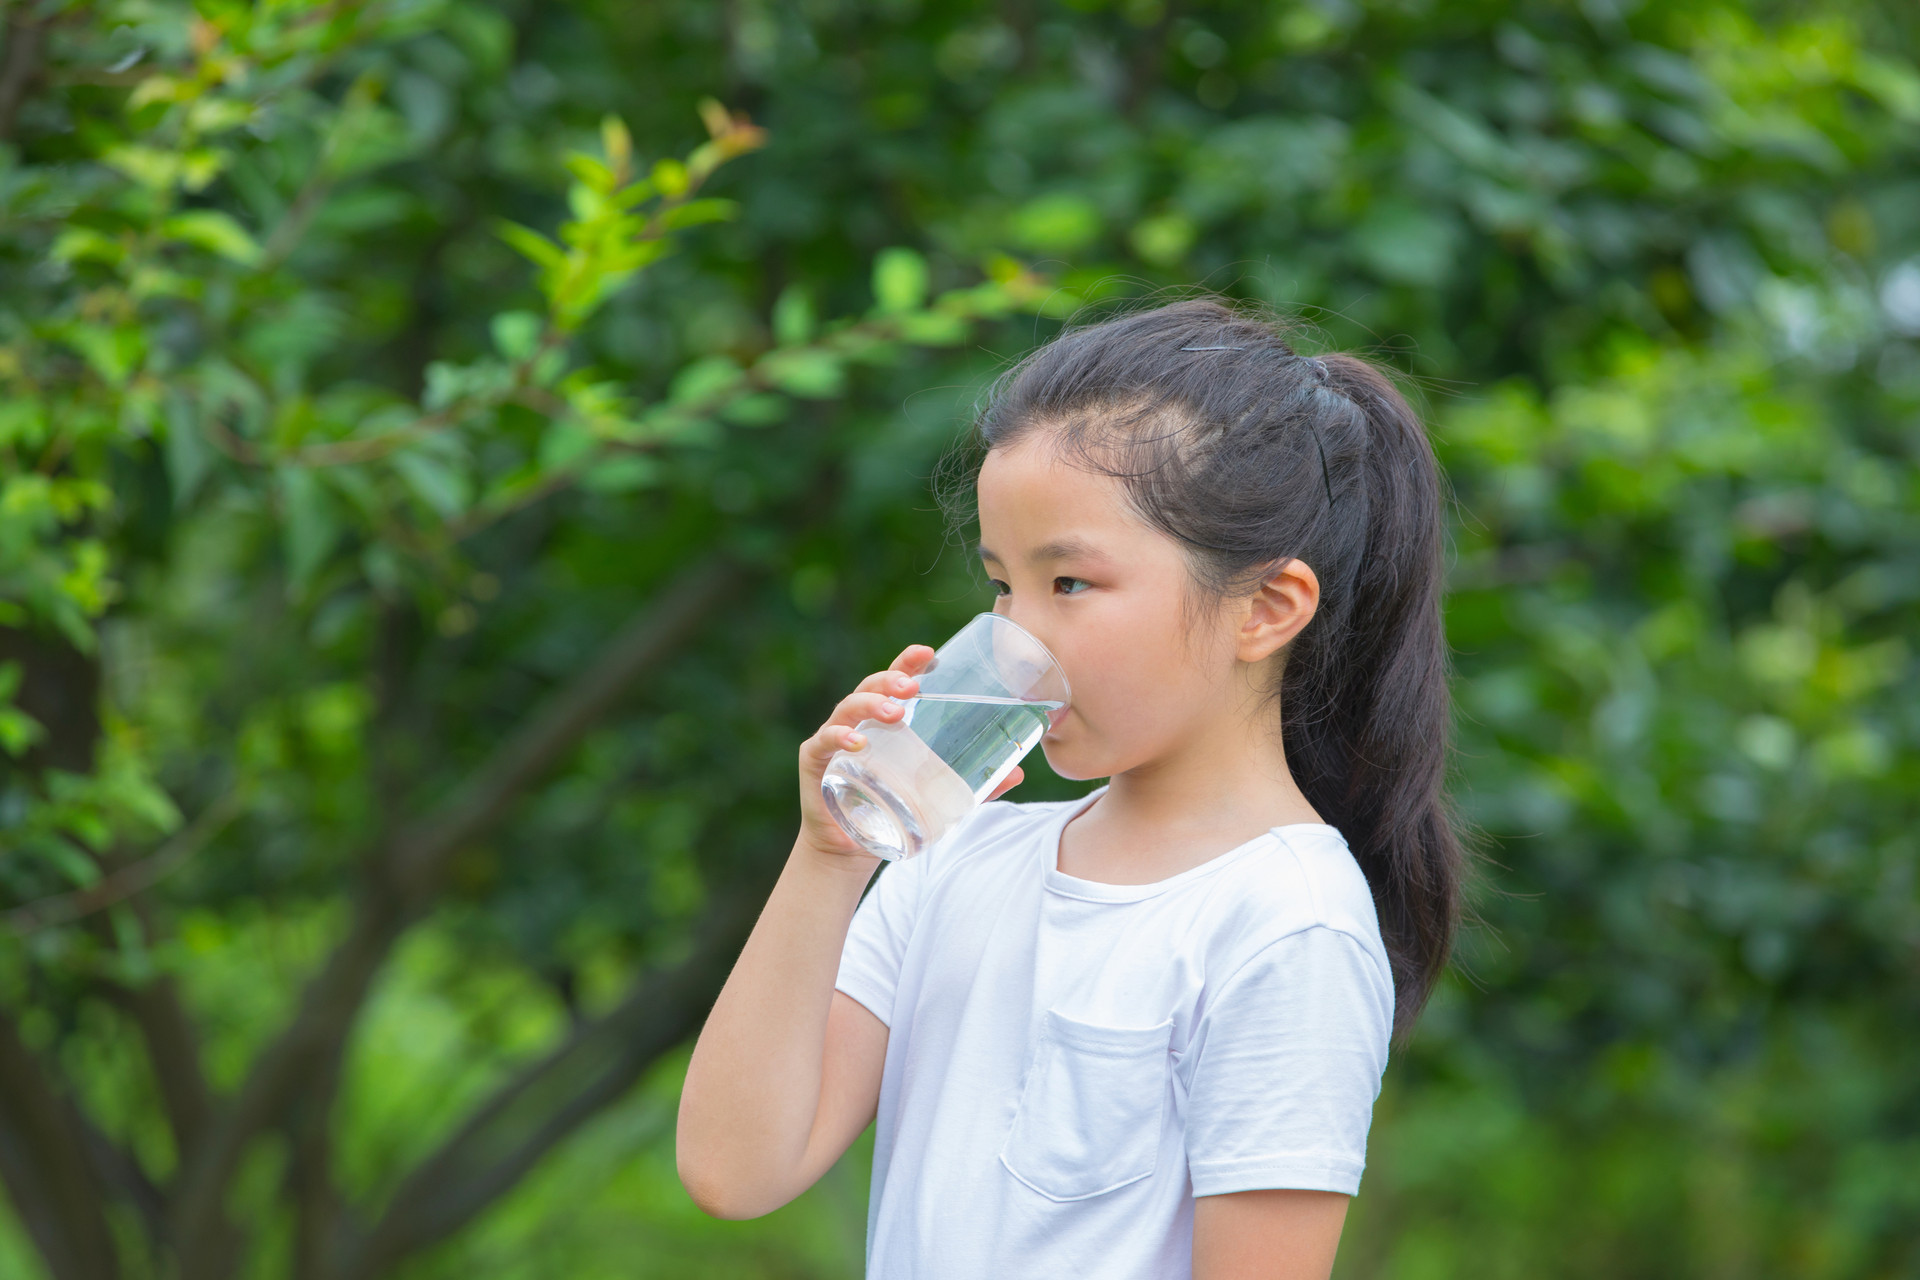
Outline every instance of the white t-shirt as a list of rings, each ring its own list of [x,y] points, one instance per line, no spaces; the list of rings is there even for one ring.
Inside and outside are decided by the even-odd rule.
[[[1368,885],[1337,828],[1322,824],[1282,825],[1181,874],[1147,885],[1113,885],[1071,877],[1057,870],[1058,839],[1069,819],[1106,791],[1104,786],[1075,802],[985,804],[920,857],[888,865],[855,913],[835,984],[889,1025],[868,1218],[867,1273],[871,1280],[1163,1279],[1191,1276],[1192,1197],[1264,1188],[1358,1189],[1373,1101],[1386,1063],[1395,997]]]

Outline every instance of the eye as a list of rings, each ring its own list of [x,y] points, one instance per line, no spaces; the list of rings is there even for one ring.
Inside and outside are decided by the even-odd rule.
[[[1089,585],[1085,580],[1071,577],[1062,576],[1055,579],[1056,584],[1061,583],[1078,583],[1083,587]],[[1067,590],[1064,594],[1070,595],[1082,593],[1077,591]]]
[[[1001,596],[1010,595],[1011,589],[1007,583],[996,579],[989,579],[990,584],[994,588],[996,596]]]

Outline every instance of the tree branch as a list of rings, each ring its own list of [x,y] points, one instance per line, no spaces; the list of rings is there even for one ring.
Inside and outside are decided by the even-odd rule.
[[[164,973],[139,986],[101,979],[97,989],[133,1022],[139,1030],[174,1141],[177,1165],[183,1163],[204,1130],[212,1098],[201,1063],[199,1035],[181,1001],[174,977]],[[158,1257],[169,1235],[166,1197],[134,1156],[114,1143],[83,1115],[77,1117],[86,1137],[86,1151],[98,1182],[113,1189],[138,1211],[153,1257]],[[129,904],[143,931],[145,947],[153,949],[160,937],[146,903],[136,897]],[[103,916],[95,914],[85,924],[104,948],[117,949],[121,943],[117,932]],[[229,1232],[228,1249],[239,1243]]]
[[[120,1273],[104,1211],[102,1191],[88,1157],[88,1134],[68,1101],[53,1090],[35,1055],[20,1038],[12,1016],[0,1011],[0,1178],[5,1182],[12,1205],[34,1241],[54,1280],[109,1280]]]
[[[212,1107],[211,1095],[202,1067],[199,1036],[179,996],[177,985],[172,975],[162,975],[141,987],[131,987],[109,984],[103,989],[110,1000],[125,1012],[140,1030],[182,1165],[203,1136]]]
[[[717,553],[691,566],[612,638],[589,666],[533,713],[443,805],[374,852],[356,899],[351,930],[307,988],[293,1020],[259,1056],[231,1107],[218,1117],[192,1161],[184,1166],[175,1209],[181,1275],[209,1276],[225,1191],[249,1142],[285,1114],[292,1101],[317,1082],[363,1004],[372,981],[398,937],[427,908],[451,857],[498,821],[523,790],[564,755],[634,680],[663,660],[735,591],[745,572],[731,560]]]
[[[737,884],[702,920],[691,955],[670,970],[652,972],[636,982],[619,1007],[601,1019],[581,1026],[562,1046],[495,1093],[451,1138],[407,1176],[370,1232],[342,1254],[337,1280],[360,1280],[385,1274],[404,1258],[446,1238],[485,1209],[582,1124],[623,1095],[660,1055],[683,1041],[700,1023],[751,925],[758,897]]]
[[[28,6],[21,5],[8,15],[5,28],[6,40],[4,55],[0,55],[0,140],[11,140],[17,111],[28,91],[43,69],[43,55],[48,29],[54,24],[52,19],[36,20],[22,13]]]
[[[333,1178],[332,1105],[337,1092],[344,1043],[337,1041],[320,1083],[295,1103],[286,1126],[289,1149],[285,1175],[286,1193],[294,1209],[292,1280],[322,1280],[331,1270],[345,1208]]]
[[[115,1142],[86,1117],[70,1109],[83,1140],[83,1149],[97,1184],[122,1198],[136,1210],[147,1232],[150,1245],[155,1251],[163,1238],[166,1224],[164,1195],[131,1153]]]
[[[633,681],[687,640],[712,611],[728,600],[743,582],[745,570],[717,552],[687,570],[619,632],[585,670],[537,711],[438,812],[400,834],[391,866],[395,883],[409,895],[431,893],[454,853],[495,824],[522,790],[560,759]]]
[[[144,891],[196,854],[237,816],[242,806],[238,787],[211,805],[149,858],[116,868],[85,889],[35,900],[0,915],[0,922],[24,935],[53,925],[67,923]]]

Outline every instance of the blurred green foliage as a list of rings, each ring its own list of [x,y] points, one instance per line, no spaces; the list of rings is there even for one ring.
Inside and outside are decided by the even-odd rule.
[[[1882,1277],[1920,1275],[1920,667],[1920,16],[1898,0],[1793,6],[1713,0],[1278,0],[1274,3],[801,4],[39,2],[7,7],[0,81],[0,1133],[5,1275],[856,1275],[864,1216],[863,1148],[797,1205],[752,1225],[703,1220],[672,1177],[671,1116],[680,1055],[750,905],[791,842],[793,748],[847,686],[912,642],[936,643],[989,598],[943,531],[926,482],[985,378],[1084,304],[1197,283],[1303,312],[1313,345],[1375,352],[1421,387],[1456,495],[1449,614],[1460,710],[1459,796],[1489,845],[1459,969],[1387,1075],[1341,1275]],[[1035,761],[1019,799],[1078,795]]]

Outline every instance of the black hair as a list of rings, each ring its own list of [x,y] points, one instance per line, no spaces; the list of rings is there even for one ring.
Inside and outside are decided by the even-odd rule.
[[[1302,356],[1285,338],[1286,323],[1269,313],[1203,295],[1070,328],[1008,368],[989,388],[967,447],[943,460],[936,479],[942,505],[957,525],[970,519],[979,461],[1038,433],[1074,465],[1120,479],[1137,514],[1187,549],[1193,602],[1218,602],[1250,591],[1294,557],[1313,568],[1322,593],[1313,619],[1285,646],[1281,677],[1267,696],[1281,701],[1284,754],[1297,784],[1323,819],[1343,833],[1369,883],[1395,978],[1395,1037],[1404,1039],[1446,965],[1458,924],[1465,853],[1458,816],[1444,787],[1451,754],[1450,658],[1442,617],[1444,547],[1442,474],[1419,417],[1380,366],[1354,355]]]

